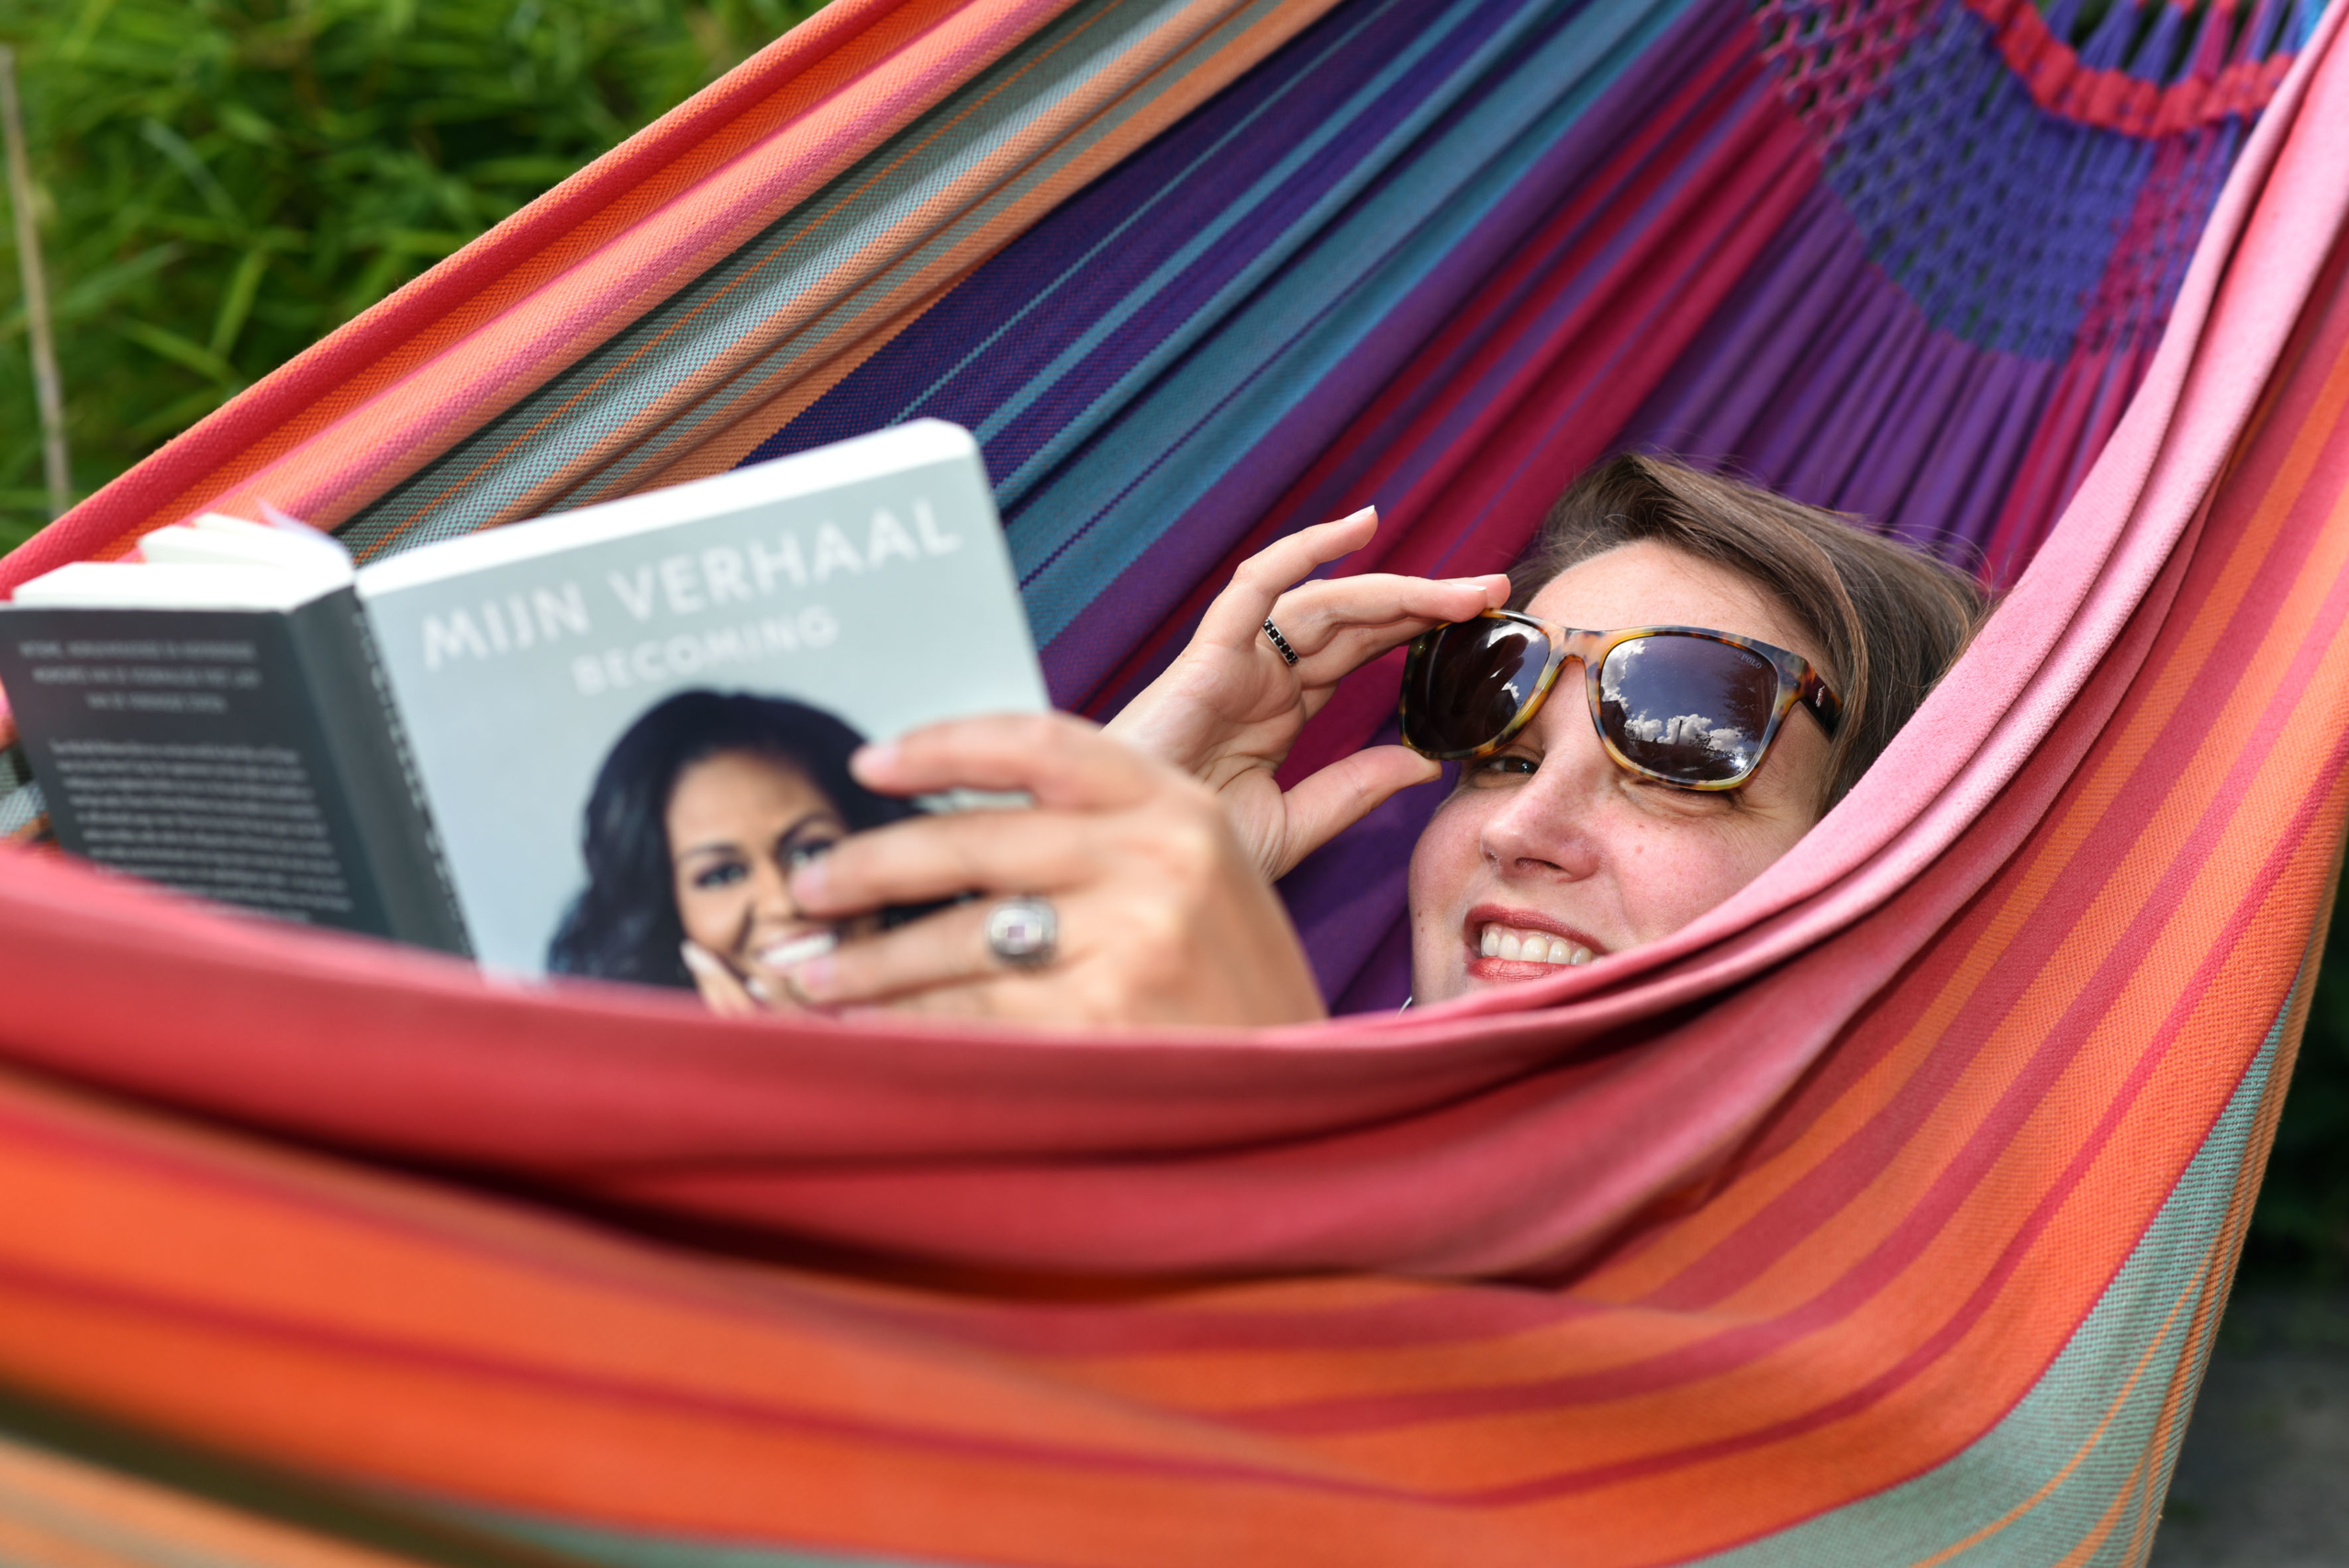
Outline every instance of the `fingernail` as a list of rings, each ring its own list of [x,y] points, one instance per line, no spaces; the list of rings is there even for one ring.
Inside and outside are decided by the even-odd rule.
[[[897,760],[898,748],[895,740],[864,744],[858,749],[850,759],[851,773],[862,782],[871,782],[873,775],[884,773],[894,767]]]
[[[789,887],[793,903],[804,910],[816,906],[829,889],[828,857],[818,857],[802,863],[792,871],[789,880]]]
[[[773,998],[769,989],[762,980],[755,976],[747,976],[743,983],[745,990],[753,999],[763,1004],[771,1002]]]
[[[705,974],[710,973],[714,961],[694,941],[688,940],[680,943],[680,957],[689,970]]]

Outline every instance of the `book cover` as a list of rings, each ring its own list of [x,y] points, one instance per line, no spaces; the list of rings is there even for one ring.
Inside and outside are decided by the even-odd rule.
[[[672,984],[688,984],[677,953],[690,906],[737,951],[773,937],[750,903],[806,847],[785,842],[795,820],[825,839],[891,819],[910,808],[864,793],[845,773],[849,750],[942,718],[1050,706],[978,450],[965,431],[926,420],[754,467],[414,550],[362,568],[356,583],[477,958],[506,972],[585,973]],[[689,842],[674,841],[678,802],[700,808]],[[765,811],[727,815],[727,790]]]

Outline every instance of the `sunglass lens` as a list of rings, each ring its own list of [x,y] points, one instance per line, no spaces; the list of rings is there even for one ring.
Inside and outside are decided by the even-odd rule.
[[[1705,638],[1665,634],[1641,638],[1617,646],[1603,661],[1599,682],[1601,722],[1614,746],[1632,763],[1672,780],[1691,784],[1725,783],[1741,777],[1755,764],[1776,703],[1778,678],[1773,663],[1751,651]]]
[[[1470,752],[1500,736],[1535,692],[1549,658],[1548,639],[1535,628],[1512,621],[1481,618],[1436,628],[1425,636],[1406,695],[1405,740],[1422,751],[1441,755]]]

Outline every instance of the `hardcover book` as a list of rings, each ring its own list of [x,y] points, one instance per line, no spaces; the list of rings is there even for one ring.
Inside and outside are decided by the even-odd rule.
[[[0,676],[63,847],[98,862],[270,914],[439,947],[510,973],[574,972],[680,984],[680,908],[720,909],[794,851],[757,838],[793,808],[822,842],[913,808],[864,793],[845,770],[853,746],[952,717],[1046,709],[1048,699],[976,444],[956,426],[922,421],[709,478],[405,551],[355,570],[327,536],[217,517],[150,533],[133,562],[73,564],[22,585],[0,612]]]

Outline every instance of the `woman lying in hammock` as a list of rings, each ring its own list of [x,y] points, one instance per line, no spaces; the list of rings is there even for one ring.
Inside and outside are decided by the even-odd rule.
[[[1417,843],[1409,872],[1414,996],[1421,1005],[1551,973],[1664,937],[1727,898],[1797,842],[1873,762],[1964,647],[1984,607],[1973,580],[1824,512],[1666,461],[1627,455],[1589,473],[1559,500],[1528,559],[1511,574],[1447,582],[1373,574],[1289,584],[1366,542],[1376,524],[1370,512],[1294,534],[1244,563],[1175,662],[1103,730],[1065,715],[944,723],[858,753],[856,777],[886,795],[966,788],[1030,791],[1034,808],[917,817],[852,837],[793,872],[780,920],[848,922],[885,906],[982,895],[892,930],[867,933],[773,975],[696,973],[707,998],[725,1011],[755,1010],[754,992],[824,1008],[889,1007],[1072,1023],[1281,1023],[1321,1018],[1325,1007],[1272,882],[1378,803],[1457,762],[1458,782]],[[1341,677],[1413,639],[1404,685],[1404,746],[1369,748],[1282,792],[1274,773]]]

